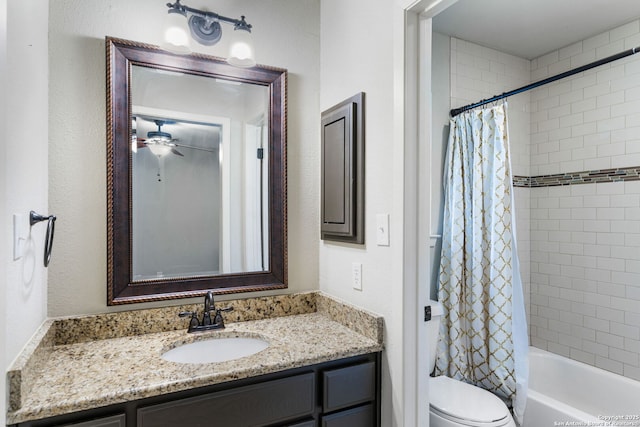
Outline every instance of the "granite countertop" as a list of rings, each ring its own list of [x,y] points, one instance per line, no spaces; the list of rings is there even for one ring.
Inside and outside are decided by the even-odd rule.
[[[176,307],[73,318],[48,320],[8,373],[10,402],[7,417],[8,424],[49,417],[219,383],[245,378],[382,350],[382,318],[319,293],[302,294],[218,303],[234,306],[235,317],[227,316],[226,329],[188,334],[184,319],[165,321],[158,331],[143,325],[157,325],[152,319],[165,310],[175,317]],[[160,357],[162,353],[180,344],[211,337],[239,337],[258,337],[269,342],[269,348],[250,356],[225,362],[205,364],[183,364],[166,361]],[[82,326],[100,324],[90,333]]]

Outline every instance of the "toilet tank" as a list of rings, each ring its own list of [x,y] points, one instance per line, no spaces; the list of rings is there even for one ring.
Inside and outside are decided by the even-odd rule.
[[[431,307],[431,320],[427,322],[427,326],[429,341],[429,372],[432,372],[435,366],[440,325],[444,310],[442,304],[437,301],[429,300],[429,304]]]

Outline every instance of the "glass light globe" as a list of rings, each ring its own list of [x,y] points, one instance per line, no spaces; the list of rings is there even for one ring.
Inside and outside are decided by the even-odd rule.
[[[229,53],[227,61],[230,64],[234,66],[248,68],[256,65],[252,36],[249,31],[242,29],[235,29],[233,32],[233,37],[230,44]]]
[[[168,154],[171,150],[171,146],[160,143],[149,143],[151,144],[147,144],[147,146],[151,151],[153,154],[159,157],[162,157]]]
[[[191,52],[189,37],[189,34],[187,30],[187,21],[184,15],[174,12],[169,12],[165,20],[164,31],[164,41],[161,47],[170,52],[180,54],[187,54]]]

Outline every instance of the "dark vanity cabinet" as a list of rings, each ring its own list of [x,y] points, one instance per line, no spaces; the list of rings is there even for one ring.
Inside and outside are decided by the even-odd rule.
[[[116,415],[107,417],[103,417],[87,421],[69,424],[65,424],[65,427],[126,427],[126,418],[125,414]]]
[[[202,420],[215,421],[218,426],[234,426],[278,425],[292,419],[297,420],[312,414],[314,410],[314,401],[315,377],[313,372],[267,381],[223,391],[208,393],[201,396],[176,400],[139,408],[137,412],[137,427],[168,427],[180,425],[200,426]]]
[[[57,426],[80,427],[147,427],[212,426],[247,427],[251,426],[294,427],[380,427],[380,353],[373,353],[226,383],[174,393],[47,419],[19,424],[15,427],[44,427]]]
[[[324,414],[321,425],[325,427],[358,426],[375,426],[375,413],[376,409],[373,404],[377,401],[376,394],[376,363],[372,361],[334,369],[329,369],[322,372],[322,410]]]

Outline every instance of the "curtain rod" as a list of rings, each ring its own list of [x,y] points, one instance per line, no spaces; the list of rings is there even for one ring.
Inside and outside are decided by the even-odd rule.
[[[515,95],[556,81],[573,75],[614,61],[634,54],[640,52],[640,46],[639,46],[593,62],[576,68],[544,79],[511,91],[503,93],[500,95],[458,108],[450,110],[451,118],[461,113],[489,103]]]

